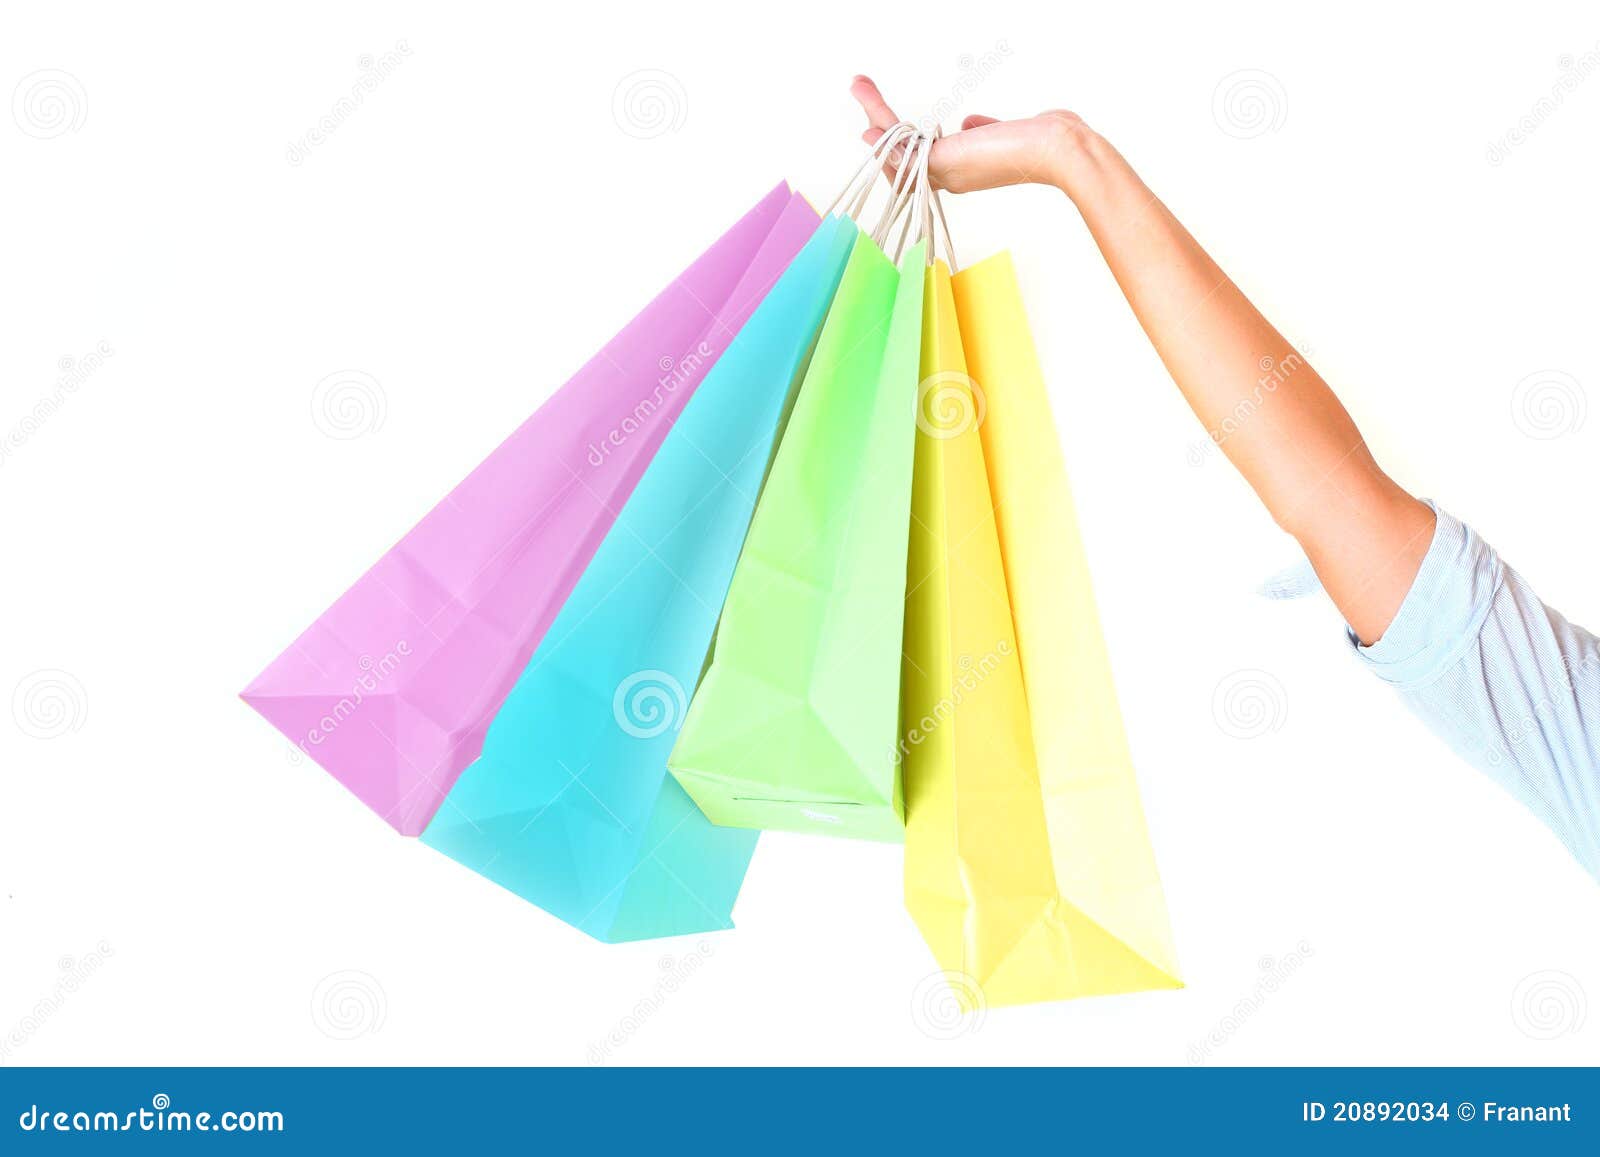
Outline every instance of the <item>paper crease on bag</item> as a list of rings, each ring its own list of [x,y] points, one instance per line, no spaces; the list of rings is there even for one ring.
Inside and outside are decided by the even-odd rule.
[[[666,762],[693,683],[699,676],[772,450],[854,241],[854,223],[833,218],[821,223],[809,207],[795,203],[788,211],[816,231],[688,403],[488,731],[482,756],[464,771],[422,840],[600,940],[619,941],[727,928],[757,833],[711,825],[667,772]]]
[[[866,234],[858,237],[761,497],[723,609],[712,655],[668,764],[673,773],[706,815],[718,824],[899,842],[903,834],[903,804],[894,753],[914,432],[908,421],[916,387],[924,249],[915,245],[898,268]]]
[[[943,968],[964,978],[955,991],[964,1002],[997,1005],[1179,986],[1166,914],[1125,741],[1048,403],[1008,260],[1003,255],[950,278],[942,264],[929,270],[907,617],[903,736],[907,801],[907,904]]]
[[[458,775],[478,754],[490,722],[684,404],[810,233],[799,228],[774,229],[791,205],[805,206],[803,198],[779,184],[677,278],[341,597],[242,693],[245,700],[402,834],[420,834]]]

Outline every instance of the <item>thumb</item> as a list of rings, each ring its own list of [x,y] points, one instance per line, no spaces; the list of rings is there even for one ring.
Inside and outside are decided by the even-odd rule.
[[[997,118],[980,115],[970,115],[964,119],[961,126],[963,130],[976,128],[992,124],[999,123]]]
[[[858,75],[853,79],[850,90],[852,95],[862,107],[871,125],[878,129],[886,129],[896,123],[898,119],[882,96],[874,82],[866,75]]]

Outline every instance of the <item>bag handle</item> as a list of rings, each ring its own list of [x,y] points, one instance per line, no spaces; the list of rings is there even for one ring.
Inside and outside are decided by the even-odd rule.
[[[920,172],[926,151],[925,136],[914,132],[907,137],[908,143],[892,184],[890,199],[870,234],[886,251],[888,238],[901,217],[916,201],[920,187]]]
[[[869,232],[875,237],[882,229],[886,218],[892,211],[902,195],[902,190],[908,186],[908,178],[906,157],[903,153],[901,165],[896,169],[894,177],[890,183],[888,202],[878,224]],[[909,126],[896,133],[894,142],[884,155],[882,161],[886,162],[895,149],[902,147],[914,148],[917,137],[915,126]],[[856,205],[857,215],[864,208],[867,200],[866,189]]]
[[[868,156],[824,213],[826,217],[838,210],[857,222],[868,201],[877,177],[894,151],[904,146],[903,158],[890,185],[888,202],[869,235],[887,252],[889,238],[904,216],[893,258],[897,263],[907,244],[926,239],[928,243],[926,258],[930,266],[936,258],[937,240],[942,235],[944,255],[953,273],[957,267],[952,238],[938,191],[932,187],[929,168],[934,142],[942,136],[942,128],[936,127],[931,135],[910,122],[899,121],[884,132],[871,149]],[[940,231],[935,235],[935,220]]]
[[[898,262],[907,245],[927,240],[926,261],[931,265],[937,258],[941,237],[944,255],[952,273],[958,268],[953,242],[938,190],[933,187],[930,174],[931,154],[935,143],[942,135],[942,129],[937,129],[931,134],[918,132],[912,139],[901,165],[893,190],[893,197],[873,233],[874,239],[887,250],[888,242],[898,223],[900,230],[893,257]]]
[[[933,151],[933,137],[918,133],[907,148],[894,189],[896,196],[884,212],[872,237],[887,252],[890,238],[902,217],[907,218],[894,249],[894,261],[898,262],[908,238],[914,246],[925,234],[926,190],[928,186],[928,157]]]
[[[930,184],[930,193],[932,207],[937,216],[938,223],[944,240],[944,248],[948,266],[952,273],[957,271],[958,265],[951,235],[938,189],[933,189]],[[942,136],[942,127],[936,126],[934,135],[936,139]],[[930,236],[932,232],[932,222],[930,218],[929,227]],[[932,243],[930,239],[930,256],[932,252]]]
[[[886,130],[873,147],[868,156],[824,213],[824,218],[839,210],[853,219],[858,218],[887,159],[894,149],[916,132],[916,126],[902,120]]]

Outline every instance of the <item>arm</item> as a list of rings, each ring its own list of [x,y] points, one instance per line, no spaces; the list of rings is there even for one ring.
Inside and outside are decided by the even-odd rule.
[[[1297,538],[1336,605],[1364,644],[1378,640],[1399,608],[1431,543],[1434,513],[1382,472],[1335,393],[1245,297],[1116,151],[1072,113],[1054,112],[1009,123],[969,116],[960,132],[937,142],[929,169],[940,186],[956,192],[1027,182],[1055,185],[1075,203],[1135,314],[1191,408],[1280,525]],[[860,77],[851,88],[872,121],[865,138],[873,142],[896,118],[870,80]]]

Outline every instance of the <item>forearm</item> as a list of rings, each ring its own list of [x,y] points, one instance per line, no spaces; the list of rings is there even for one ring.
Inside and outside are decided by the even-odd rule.
[[[1055,182],[1077,205],[1114,276],[1173,379],[1212,438],[1257,493],[1275,520],[1299,540],[1329,593],[1364,642],[1381,636],[1403,599],[1429,545],[1434,515],[1379,470],[1348,412],[1320,376],[1249,301],[1109,143],[1079,125],[1061,150]]]

